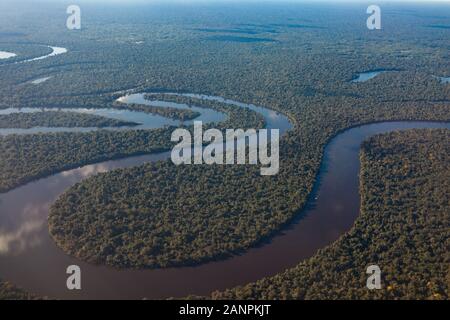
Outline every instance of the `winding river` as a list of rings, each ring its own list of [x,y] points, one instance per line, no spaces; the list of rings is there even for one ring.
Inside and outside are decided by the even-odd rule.
[[[203,264],[199,266],[153,270],[121,270],[88,264],[66,255],[50,238],[47,228],[48,209],[61,193],[74,184],[90,176],[115,169],[135,166],[147,162],[168,159],[170,152],[125,158],[121,160],[107,161],[59,173],[30,183],[0,195],[0,277],[39,295],[65,299],[92,299],[96,298],[113,299],[130,299],[180,297],[191,294],[206,295],[215,290],[219,290],[250,282],[275,274],[295,265],[301,260],[311,256],[319,249],[325,247],[351,228],[359,212],[358,174],[359,170],[359,147],[364,140],[373,135],[399,129],[420,128],[450,128],[449,123],[411,122],[385,122],[353,128],[338,135],[327,145],[318,179],[307,206],[292,224],[266,243],[226,260]],[[292,127],[286,116],[268,109],[221,98],[186,94],[191,96],[225,102],[260,112],[265,118],[268,128],[279,128],[282,134]],[[66,267],[72,264],[80,265],[82,272],[82,291],[68,291],[66,287]],[[125,103],[144,103],[142,94],[132,94],[118,99]],[[110,110],[103,114],[114,118],[117,114]],[[144,114],[138,117],[152,117],[152,115]],[[122,120],[135,121],[125,116]],[[204,113],[199,117],[208,117]],[[146,119],[140,118],[141,124]],[[217,121],[211,118],[206,121]]]
[[[59,110],[57,111],[82,113],[111,118],[140,124],[136,126],[109,127],[103,128],[79,127],[70,128],[60,127],[37,127],[26,129],[15,129],[17,128],[0,129],[0,135],[17,134],[45,133],[54,132],[86,132],[100,130],[125,130],[154,129],[166,126],[179,126],[182,121],[167,118],[159,115],[123,109],[103,108],[94,109],[78,108],[66,108],[62,109],[46,108],[9,108],[0,110],[0,115],[16,113],[21,112],[28,113]],[[226,114],[213,110],[195,106],[189,106],[184,104],[155,100],[150,101],[144,98],[144,94],[140,93],[136,93],[121,97],[117,101],[126,104],[140,104],[152,106],[169,107],[180,109],[188,109],[199,113],[201,115],[194,120],[200,120],[206,123],[213,122],[220,122],[226,119]],[[183,121],[184,124],[191,124],[193,121]]]
[[[45,59],[51,57],[67,53],[69,51],[65,48],[46,45],[44,46],[53,50],[48,54],[41,56],[40,56],[33,58],[22,60],[11,63],[12,64],[19,64],[36,61]],[[17,54],[9,52],[1,51],[0,52],[0,59],[7,59],[12,58],[17,56]],[[5,65],[11,65],[9,64],[2,64]]]
[[[47,46],[48,48],[52,49],[52,52],[46,55],[41,56],[34,58],[29,59],[17,62],[18,63],[23,63],[41,60],[51,57],[67,53],[69,51],[65,48],[61,47]]]

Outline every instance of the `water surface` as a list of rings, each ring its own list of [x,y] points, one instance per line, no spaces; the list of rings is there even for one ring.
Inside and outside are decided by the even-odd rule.
[[[439,79],[441,83],[446,84],[450,83],[450,77],[435,77]]]
[[[31,83],[35,85],[40,84],[50,79],[52,77],[41,77],[43,78],[39,78],[31,81]]]
[[[192,120],[184,121],[166,118],[160,115],[137,111],[123,109],[103,108],[94,109],[80,108],[65,108],[61,109],[51,108],[16,108],[0,109],[0,114],[8,114],[21,112],[24,113],[48,111],[56,111],[82,113],[105,117],[130,122],[137,123],[140,125],[134,126],[108,127],[103,128],[83,127],[65,128],[67,127],[37,127],[25,129],[15,128],[0,128],[0,135],[19,134],[47,133],[54,132],[87,132],[99,130],[129,130],[152,129],[161,128],[165,126],[178,126],[182,124],[188,125],[193,123],[193,121],[203,121],[204,123],[221,122],[225,120],[227,116],[224,113],[210,109],[178,103],[145,99],[145,93],[135,93],[120,97],[117,101],[126,104],[137,104],[153,106],[178,108],[179,109],[188,109],[199,113],[200,116]]]
[[[389,72],[393,72],[396,70],[372,70],[374,71],[370,71],[359,73],[350,81],[353,83],[359,83],[368,81],[376,77],[380,74]]]
[[[16,61],[17,62],[12,62],[11,65],[21,64],[36,61],[45,59],[51,57],[67,53],[68,51],[67,49],[62,47],[46,46],[47,47],[52,49],[52,52],[46,55],[41,56],[24,60]],[[17,56],[16,54],[8,52],[2,51],[0,51],[0,59],[5,59]],[[5,64],[8,65],[10,64]]]
[[[0,59],[6,59],[11,58],[17,56],[15,53],[8,52],[4,51],[0,51]]]
[[[18,63],[23,63],[41,60],[51,57],[63,54],[68,52],[69,51],[65,48],[61,47],[47,46],[47,47],[52,49],[52,52],[46,55],[21,61],[17,62]]]
[[[337,239],[352,226],[359,212],[358,176],[359,170],[359,145],[372,135],[399,129],[420,128],[450,128],[450,124],[419,122],[388,122],[362,126],[348,130],[336,137],[327,145],[318,180],[305,210],[300,213],[292,225],[263,245],[249,250],[245,253],[223,261],[211,262],[197,266],[154,270],[117,270],[109,267],[92,265],[68,256],[54,244],[48,233],[47,226],[48,209],[61,193],[75,183],[95,174],[119,168],[136,166],[146,162],[167,159],[170,154],[165,153],[133,157],[121,160],[107,161],[63,172],[28,184],[0,196],[0,276],[34,293],[65,299],[86,298],[129,299],[179,297],[191,294],[206,295],[215,290],[221,290],[253,281],[275,274],[295,265]],[[75,292],[66,290],[66,267],[72,264],[80,265],[82,272],[82,290]]]

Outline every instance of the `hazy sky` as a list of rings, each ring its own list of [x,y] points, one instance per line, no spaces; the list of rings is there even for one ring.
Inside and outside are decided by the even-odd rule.
[[[417,3],[426,4],[441,3],[450,4],[450,0],[51,0],[54,1],[59,1],[63,3],[81,3],[85,2],[94,3],[116,3],[120,4],[147,3],[179,3],[181,4],[198,3],[210,4],[215,3],[261,3],[266,2],[277,3],[275,2],[286,3],[352,3],[375,4],[388,4],[401,3],[405,4],[410,3]]]
[[[419,3],[426,4],[441,3],[450,4],[450,0],[0,0],[2,3],[13,4],[18,2],[27,3],[36,3],[55,2],[63,4],[72,4],[95,3],[100,3],[104,4],[108,3],[113,4],[140,4],[163,3],[178,3],[182,4],[197,3],[211,4],[216,3],[262,3],[264,2],[275,3],[350,3],[377,4],[382,5],[382,4],[399,3],[407,4],[408,3]]]

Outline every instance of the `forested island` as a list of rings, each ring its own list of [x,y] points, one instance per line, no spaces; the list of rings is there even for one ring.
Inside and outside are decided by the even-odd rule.
[[[6,59],[0,59],[0,66],[8,64],[13,64],[24,60],[31,59],[51,53],[52,49],[44,45],[34,44],[13,43],[9,43],[6,47],[2,45],[2,49],[7,49],[6,51],[16,54],[16,56]],[[26,35],[19,32],[7,32],[6,34],[0,31],[0,36],[16,36],[20,37]]]
[[[19,113],[4,114],[6,115],[0,114],[0,128],[19,128],[26,129],[36,127],[95,127],[99,128],[108,127],[134,126],[138,125],[138,123],[123,121],[90,114],[73,112],[59,111],[43,111],[41,112]]]
[[[361,194],[361,212],[352,229],[333,244],[321,250],[311,258],[304,261],[294,268],[273,277],[263,279],[254,283],[222,292],[214,292],[211,298],[218,299],[415,299],[431,299],[435,300],[448,299],[450,293],[449,280],[448,240],[450,236],[450,209],[448,198],[450,175],[448,164],[450,160],[450,145],[442,142],[450,142],[450,130],[433,129],[433,130],[421,129],[396,132],[375,136],[363,144],[361,154],[360,190]],[[367,277],[366,268],[373,264],[378,265],[382,272],[382,290],[368,290],[366,286]]]
[[[25,183],[51,174],[62,170],[69,169],[86,164],[109,159],[115,159],[133,155],[138,155],[168,150],[174,145],[171,141],[171,133],[176,128],[170,127],[152,130],[131,130],[114,132],[109,130],[101,130],[85,133],[65,132],[41,134],[13,135],[0,136],[0,181],[0,192],[4,192]],[[223,123],[205,125],[205,129],[214,125],[218,128],[263,128],[264,120],[262,116],[251,110],[216,102],[183,97],[172,100],[182,103],[193,103],[221,111],[229,115]],[[192,130],[191,125],[188,129]]]
[[[343,124],[333,120],[326,126],[331,131],[326,136],[324,130],[315,130],[313,118],[305,128],[301,123],[281,139],[280,154],[280,173],[270,178],[260,176],[255,166],[215,166],[201,165],[176,167],[169,160],[155,164],[148,164],[135,168],[118,170],[90,178],[68,190],[52,207],[49,219],[50,233],[58,244],[70,254],[91,262],[102,263],[121,268],[155,268],[196,264],[226,257],[243,251],[268,238],[293,219],[305,203],[315,181],[323,150],[328,139],[347,127],[383,119],[389,120],[414,118],[414,110],[431,120],[440,113],[424,114],[424,110],[416,110],[411,106],[408,110],[392,106],[388,109],[377,107],[375,119],[370,115],[361,115],[361,120]],[[325,122],[320,116],[316,115],[318,121]],[[92,236],[101,233],[102,237]],[[311,145],[313,139],[318,143]],[[294,135],[303,139],[295,139]]]
[[[114,107],[119,108],[127,109],[135,111],[140,111],[148,113],[160,115],[172,119],[185,121],[194,119],[198,117],[200,113],[190,110],[173,108],[171,107],[164,107],[154,106],[135,104],[126,104],[115,102]]]

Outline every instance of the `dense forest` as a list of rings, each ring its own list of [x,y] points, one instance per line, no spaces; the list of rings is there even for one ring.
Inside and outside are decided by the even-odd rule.
[[[136,13],[135,9],[108,7],[91,11],[95,24],[75,34],[48,22],[59,18],[59,9],[42,7],[39,15],[22,12],[35,23],[30,28],[22,24],[15,33],[0,32],[2,49],[23,54],[15,59],[40,55],[49,49],[34,43],[47,43],[69,48],[67,54],[27,64],[14,65],[2,62],[0,77],[0,108],[17,107],[82,107],[95,108],[118,107],[115,99],[132,89],[138,92],[188,92],[210,94],[268,107],[289,116],[296,127],[282,138],[280,173],[271,179],[261,177],[253,167],[181,167],[172,171],[170,163],[164,162],[97,176],[73,187],[52,208],[51,231],[58,243],[68,252],[91,261],[122,267],[158,267],[196,263],[240,252],[276,232],[294,217],[304,205],[316,178],[325,144],[335,135],[349,127],[370,122],[390,120],[450,120],[450,87],[433,76],[449,76],[448,29],[429,29],[427,25],[448,23],[448,8],[428,9],[416,7],[407,12],[387,8],[382,32],[369,32],[366,27],[366,8],[356,5],[345,10],[324,6],[319,11],[293,5],[284,10],[272,4],[246,10],[230,7],[215,9],[201,7],[167,10],[156,8],[128,22],[127,17]],[[85,163],[169,149],[171,127],[149,131],[66,133],[0,137],[0,192],[6,191],[28,181]],[[221,128],[259,127],[265,124],[257,114],[228,106],[228,118]],[[393,70],[364,83],[351,83],[357,73],[377,69]],[[225,36],[239,29],[239,37],[211,39],[206,29]],[[38,86],[30,85],[27,81],[52,74],[52,80]],[[9,30],[11,13],[0,20],[0,30]],[[134,203],[124,197],[135,189]],[[96,227],[104,231],[101,236],[92,237]],[[142,177],[151,177],[164,183],[149,182]],[[64,220],[63,209],[73,213]],[[157,203],[165,210],[157,211],[152,203]],[[149,241],[141,243],[141,231]],[[251,41],[255,37],[274,41]],[[157,217],[174,225],[161,224]],[[123,225],[113,226],[112,221],[121,221]],[[193,196],[194,190],[203,196]],[[274,287],[284,288],[275,282]]]
[[[0,66],[9,64],[13,64],[17,62],[42,56],[52,53],[52,49],[44,45],[33,44],[13,43],[6,44],[2,44],[2,51],[5,50],[9,52],[13,52],[17,55],[8,59],[0,59]],[[7,36],[13,37],[17,37],[24,36],[24,34],[17,32],[8,32]],[[0,33],[0,35],[2,38],[6,35],[4,33]]]
[[[21,128],[26,129],[36,127],[96,127],[98,128],[109,127],[132,126],[139,125],[136,123],[113,119],[95,115],[73,112],[51,111],[44,111],[42,112],[20,113],[0,114],[0,128]]]
[[[361,115],[359,121],[347,122],[331,119],[327,124],[328,136],[324,135],[327,131],[313,126],[315,120],[326,123],[325,118],[318,114],[305,125],[300,124],[286,136],[281,139],[280,154],[280,173],[269,178],[260,176],[257,169],[252,166],[215,166],[201,165],[176,167],[169,161],[106,173],[86,180],[69,189],[52,207],[49,220],[50,232],[57,243],[69,253],[92,262],[103,263],[123,268],[162,267],[187,265],[225,257],[242,251],[262,241],[290,222],[304,204],[314,183],[324,147],[328,139],[345,128],[360,123],[376,121],[382,119],[412,119],[419,114],[426,119],[435,119],[440,113],[426,114],[423,109],[416,110],[411,105],[409,109],[391,107],[387,109],[378,107],[374,115]],[[318,144],[311,145],[311,139]]]
[[[170,107],[164,107],[154,106],[135,104],[126,104],[115,102],[113,107],[120,109],[126,109],[136,111],[140,111],[160,115],[168,118],[185,121],[194,119],[198,117],[200,113],[190,110],[186,109],[181,109]]]
[[[450,263],[448,253],[448,242],[450,238],[450,218],[449,191],[450,171],[448,165],[450,161],[450,130],[424,129],[395,132],[383,135],[374,136],[363,144],[361,154],[360,190],[361,194],[361,212],[352,229],[333,244],[321,250],[311,258],[300,263],[294,268],[272,277],[263,279],[254,283],[222,292],[216,292],[211,296],[215,299],[437,299],[448,299],[450,292]],[[367,290],[366,285],[367,276],[366,268],[373,264],[378,265],[382,273],[382,290]]]
[[[20,289],[16,287],[10,283],[5,281],[0,280],[0,300],[24,300],[37,299],[37,297]]]
[[[4,192],[34,179],[46,176],[59,171],[98,161],[167,150],[173,146],[170,138],[172,131],[176,128],[170,127],[160,129],[150,130],[131,130],[115,132],[108,130],[102,130],[86,133],[76,133],[70,132],[38,134],[0,136],[0,180],[0,192]],[[203,105],[225,112],[228,116],[224,122],[216,125],[217,128],[260,128],[264,126],[264,118],[254,111],[211,101],[198,101],[198,99],[179,97],[177,101],[181,103],[194,103],[198,106]],[[214,124],[205,125],[205,129],[214,125]],[[188,129],[193,130],[189,125]]]

